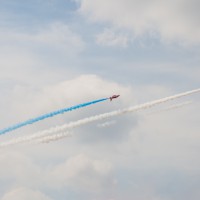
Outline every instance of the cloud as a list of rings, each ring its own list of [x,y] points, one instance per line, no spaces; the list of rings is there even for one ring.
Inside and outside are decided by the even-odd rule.
[[[113,30],[109,29],[105,29],[104,31],[96,36],[96,40],[97,44],[104,46],[125,47],[127,47],[129,39],[127,35],[119,33],[117,33]]]
[[[91,190],[94,195],[100,193],[108,188],[108,186],[115,184],[114,179],[113,172],[112,163],[104,159],[95,159],[92,157],[83,153],[77,154],[72,153],[72,155],[60,162],[54,162],[50,165],[42,165],[41,162],[29,158],[30,154],[27,150],[26,155],[21,151],[15,152],[11,150],[9,154],[4,151],[5,155],[3,159],[0,156],[1,170],[1,184],[6,185],[4,189],[4,195],[1,191],[2,200],[9,200],[14,198],[18,200],[29,199],[50,200],[50,195],[49,197],[44,194],[43,191],[47,191],[47,195],[51,190],[55,194],[57,190],[61,191],[63,190],[68,191],[72,190],[76,192],[80,191],[86,193],[90,193]]]
[[[38,110],[47,110],[58,107],[66,107],[75,104],[81,103],[85,101],[109,97],[114,94],[121,94],[124,98],[121,99],[119,103],[126,104],[132,101],[133,97],[131,93],[131,88],[121,85],[109,80],[105,80],[100,77],[96,75],[90,74],[84,74],[72,79],[67,80],[54,84],[50,84],[46,86],[42,87],[31,88],[28,86],[15,86],[14,93],[16,101],[16,107],[23,108],[31,104],[36,108],[39,103],[42,107]],[[26,93],[28,96],[23,97]],[[115,105],[114,101],[111,105]]]
[[[19,200],[28,200],[26,199],[33,200],[52,200],[44,194],[39,191],[32,190],[27,188],[17,188],[15,189],[14,189],[6,193],[2,198],[2,200],[14,200],[12,199]]]
[[[7,182],[15,184],[25,185],[31,187],[40,184],[40,176],[41,170],[39,166],[33,162],[33,160],[26,155],[19,152],[20,151],[7,150],[5,151],[1,151],[0,158],[1,169],[0,171],[1,181],[3,182]],[[27,182],[27,180],[31,180],[31,182]]]
[[[139,37],[147,34],[153,37],[159,37],[166,42],[170,41],[177,41],[183,44],[200,44],[200,26],[199,21],[200,15],[198,11],[199,2],[195,0],[189,1],[185,0],[181,1],[178,0],[174,1],[158,1],[154,0],[148,1],[144,0],[140,1],[134,0],[116,0],[107,1],[79,0],[80,6],[80,12],[87,16],[91,21],[100,22],[104,22],[109,23],[113,26],[119,28],[126,29],[134,33],[134,35]]]
[[[0,123],[2,128],[40,115],[62,108],[66,108],[81,103],[86,102],[97,99],[109,97],[114,94],[121,94],[122,98],[112,102],[107,101],[103,103],[99,103],[98,106],[92,106],[87,108],[79,109],[79,111],[70,112],[63,115],[57,116],[51,119],[45,120],[34,125],[29,126],[15,131],[21,133],[33,132],[45,128],[63,123],[69,121],[79,118],[84,117],[98,113],[107,112],[108,110],[115,109],[117,105],[123,106],[128,105],[132,102],[135,101],[130,87],[127,87],[109,80],[105,80],[98,76],[90,74],[85,74],[72,79],[67,80],[54,84],[50,84],[42,87],[38,86],[35,87],[27,85],[15,85],[11,93],[4,97],[9,101],[4,103],[5,107],[2,108],[4,113],[4,119]]]
[[[19,29],[5,28],[1,28],[0,33],[0,70],[1,72],[0,77],[2,82],[4,81],[11,82],[15,85],[20,84],[28,84],[35,85],[40,83],[45,84],[54,80],[62,79],[64,75],[69,77],[74,71],[71,67],[72,63],[74,63],[73,58],[79,54],[85,47],[85,44],[80,36],[71,30],[69,26],[65,24],[57,22],[53,22],[43,27],[38,28],[35,30],[29,30],[23,31]]]
[[[115,101],[104,103],[52,118],[1,137],[1,141],[17,136],[28,135],[47,128],[94,115],[157,99],[187,90],[199,87],[199,48],[186,49],[176,45],[162,46],[158,40],[165,42],[178,42],[182,44],[199,44],[199,2],[182,0],[157,1],[117,0],[102,1],[88,0],[77,0],[80,9],[70,1],[61,0],[32,3],[18,4],[13,0],[9,2],[5,0],[2,4],[1,14],[2,24],[0,31],[0,86],[1,94],[0,103],[1,117],[0,124],[1,128],[47,112],[79,103],[120,93],[122,95]],[[166,112],[153,116],[147,116],[145,112],[112,118],[118,123],[102,128],[96,127],[97,123],[82,127],[73,130],[73,137],[47,144],[30,144],[1,149],[0,154],[0,199],[37,199],[47,200],[54,199],[111,200],[133,199],[144,200],[148,199],[173,200],[199,199],[199,175],[200,171],[199,152],[199,107],[194,103],[191,107]],[[199,97],[195,95],[191,98],[199,103]],[[82,15],[91,21],[85,23]],[[93,39],[103,48],[93,44]],[[145,42],[144,48],[140,48],[141,42]],[[101,74],[102,78],[93,74]]]
[[[92,190],[93,192],[97,191],[102,190],[102,186],[104,188],[107,181],[112,182],[111,171],[112,173],[112,166],[110,162],[106,161],[93,159],[84,154],[80,154],[70,158],[66,160],[67,161],[55,167],[55,168],[51,170],[49,174],[50,176],[50,182],[51,184],[55,183],[57,186],[62,187],[70,186],[87,190]]]
[[[26,32],[22,32],[19,28],[19,30],[13,30],[10,28],[5,29],[1,29],[0,38],[0,44],[2,45],[1,48],[11,46],[11,47],[15,46],[22,47],[27,49],[40,47],[53,48],[57,50],[61,49],[65,52],[70,53],[74,51],[78,52],[84,48],[84,43],[80,36],[71,30],[69,26],[63,23],[59,22],[50,22],[52,23],[45,26],[46,27],[39,28],[39,27],[35,30],[26,30]]]
[[[27,197],[30,193],[36,198],[64,199],[65,195],[85,199],[119,199],[139,199],[183,199],[183,194],[194,194],[199,197],[197,186],[198,182],[199,164],[198,157],[199,147],[198,143],[199,131],[198,121],[199,115],[196,108],[187,107],[188,109],[172,111],[149,117],[145,113],[122,116],[117,118],[117,123],[102,129],[97,128],[95,124],[75,130],[72,138],[48,144],[16,146],[9,149],[1,149],[0,160],[0,171],[1,183],[4,187],[0,189],[1,198],[11,198],[13,194],[20,198]],[[117,100],[71,113],[67,115],[40,123],[25,130],[20,130],[20,134],[31,134],[36,129],[65,123],[70,119],[77,120],[84,117],[113,110],[163,97],[176,93],[161,86],[136,87],[132,88],[100,77],[96,75],[85,74],[80,76],[54,84],[50,84],[43,87],[16,86],[12,98],[13,102],[12,110],[17,120],[52,110],[95,98],[106,97],[116,93],[122,94]],[[170,190],[175,191],[177,195],[167,192]],[[11,117],[6,113],[9,121]]]

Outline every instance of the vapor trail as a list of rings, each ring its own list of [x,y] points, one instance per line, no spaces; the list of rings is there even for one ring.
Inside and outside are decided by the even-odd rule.
[[[63,114],[63,113],[67,112],[84,107],[89,106],[89,105],[104,101],[108,99],[109,98],[105,98],[97,100],[84,103],[80,104],[67,108],[61,109],[56,111],[50,112],[52,113],[45,114],[35,118],[31,119],[28,120],[14,125],[4,129],[0,130],[0,135],[14,130],[27,125],[32,124],[38,121],[43,120],[47,118],[49,118],[59,114]]]
[[[56,140],[63,138],[69,134],[67,133],[60,133],[60,132],[77,127],[96,121],[105,119],[116,116],[122,115],[128,113],[135,112],[141,110],[150,108],[159,104],[164,103],[168,101],[183,97],[184,96],[190,95],[194,93],[200,92],[200,87],[199,89],[193,90],[175,95],[160,99],[146,103],[135,106],[120,110],[118,110],[102,114],[86,118],[76,121],[65,124],[61,126],[57,126],[34,134],[29,136],[16,138],[16,139],[8,141],[8,142],[1,143],[0,146],[6,146],[19,143],[27,142],[33,140],[37,140],[40,142],[46,141],[45,142]],[[55,138],[54,134],[57,133]]]

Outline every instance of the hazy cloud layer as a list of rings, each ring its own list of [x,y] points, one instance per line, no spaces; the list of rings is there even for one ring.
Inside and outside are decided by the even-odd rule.
[[[31,144],[2,149],[0,159],[1,167],[1,184],[4,184],[6,188],[2,189],[1,195],[3,199],[20,198],[27,198],[30,196],[43,200],[57,198],[62,199],[73,197],[87,199],[99,198],[110,199],[136,198],[142,200],[147,198],[154,199],[187,199],[191,194],[195,198],[199,197],[197,186],[199,182],[198,176],[200,164],[198,160],[198,146],[199,130],[198,123],[199,113],[193,114],[195,107],[187,107],[179,110],[162,113],[150,116],[145,114],[145,112],[141,115],[137,114],[118,117],[116,123],[103,129],[97,128],[95,124],[73,130],[73,137],[50,144],[35,145]],[[94,75],[84,75],[74,79],[50,86],[41,91],[40,95],[32,91],[33,98],[32,103],[37,102],[42,105],[43,99],[47,97],[57,105],[63,105],[68,102],[70,104],[80,98],[84,99],[90,96],[106,95],[111,92],[113,88],[124,97],[112,102],[87,109],[87,112],[79,110],[76,114],[70,113],[71,117],[76,118],[87,115],[91,115],[94,111],[100,113],[105,109],[116,109],[116,102],[119,107],[124,107],[133,102],[139,100],[137,94],[141,89],[137,91],[107,80],[103,80],[99,77]],[[151,91],[148,87],[148,96],[153,96],[155,100],[157,95],[167,96],[168,92],[165,88],[159,87],[158,94],[153,95],[154,87],[151,87]],[[51,110],[54,106],[46,101],[45,106],[47,110]],[[59,123],[56,119],[46,121],[46,126],[52,126],[52,121]],[[30,126],[26,135],[30,133],[35,128]],[[176,195],[172,192],[166,192],[169,190],[175,190],[178,194]],[[68,95],[65,91],[71,89],[69,100]],[[69,118],[64,116],[58,120],[66,120]],[[43,124],[38,124],[36,128],[42,128]],[[81,87],[82,89],[80,93],[75,92]],[[34,104],[32,112],[38,107]],[[15,103],[19,105],[22,99]],[[182,188],[189,188],[183,192]],[[147,94],[142,94],[144,99]],[[20,114],[20,110],[15,112]]]
[[[108,97],[114,94],[121,94],[120,99],[105,102],[39,122],[6,135],[1,135],[1,141],[33,133],[48,128],[95,115],[139,104],[193,89],[199,88],[199,51],[200,34],[199,17],[199,1],[162,1],[111,0],[107,1],[83,0],[68,1],[62,0],[44,0],[28,1],[2,0],[0,11],[0,103],[1,116],[0,127],[4,128],[16,123],[51,111],[96,99]],[[151,200],[199,200],[200,171],[199,152],[199,93],[146,111],[112,118],[111,121],[104,121],[91,124],[73,130],[72,137],[46,144],[24,144],[5,148],[0,150],[0,199],[5,200],[15,199],[62,200],[71,199],[80,200],[120,200],[124,199]],[[193,104],[163,112],[159,112],[174,105],[192,100]],[[149,115],[150,112],[158,112],[154,115]],[[96,127],[100,123],[104,128]]]
[[[5,194],[2,198],[2,200],[10,200],[14,199],[19,200],[26,200],[28,199],[33,200],[37,199],[38,200],[51,200],[51,198],[49,198],[45,195],[38,191],[36,191],[24,188],[16,188],[18,189],[14,189]]]
[[[115,27],[121,28],[125,28],[130,31],[132,31],[135,36],[142,36],[146,34],[150,35],[152,37],[160,36],[160,38],[167,42],[177,41],[183,44],[199,44],[200,40],[200,36],[199,21],[200,16],[198,11],[199,3],[197,0],[189,1],[186,0],[182,1],[175,1],[159,2],[154,0],[148,1],[144,0],[140,1],[134,0],[135,1],[130,0],[102,1],[84,0],[80,0],[80,11],[87,16],[93,21],[106,22],[111,23]]]

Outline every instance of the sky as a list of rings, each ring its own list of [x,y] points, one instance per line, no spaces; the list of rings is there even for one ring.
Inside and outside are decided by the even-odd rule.
[[[47,119],[1,136],[1,141],[6,141],[19,136],[30,135],[35,132],[66,123],[99,114],[136,105],[183,92],[199,88],[200,84],[200,25],[199,0],[170,0],[166,1],[146,0],[31,0],[0,0],[0,108],[1,112],[0,129],[55,110],[106,97],[116,94],[122,95],[118,99],[104,102]],[[35,144],[30,143],[12,146],[0,149],[0,199],[5,200],[51,200],[55,199],[112,200],[132,199],[143,200],[185,200],[189,199],[198,200],[200,196],[199,188],[200,184],[200,162],[199,158],[200,142],[200,120],[199,106],[200,94],[195,94],[190,96],[146,110],[96,122],[71,130],[71,137],[46,144]]]

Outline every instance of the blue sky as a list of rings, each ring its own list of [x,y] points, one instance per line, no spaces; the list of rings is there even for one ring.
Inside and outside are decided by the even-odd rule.
[[[12,124],[55,110],[91,100],[107,97],[113,94],[122,94],[117,101],[103,103],[40,122],[1,137],[2,141],[22,135],[28,135],[47,128],[94,115],[138,104],[200,87],[200,80],[200,46],[199,1],[170,1],[164,2],[140,0],[37,0],[33,1],[17,0],[1,0],[0,5],[0,85],[1,95],[0,102],[1,116],[0,127],[4,128]],[[20,199],[36,199],[41,200],[64,199],[111,200],[134,199],[143,200],[147,199],[170,200],[199,199],[200,169],[199,154],[199,94],[149,110],[119,117],[78,128],[72,131],[72,137],[47,144],[25,144],[2,149],[0,155],[0,196],[1,200]],[[192,103],[173,110],[161,112],[170,106],[192,100]]]

